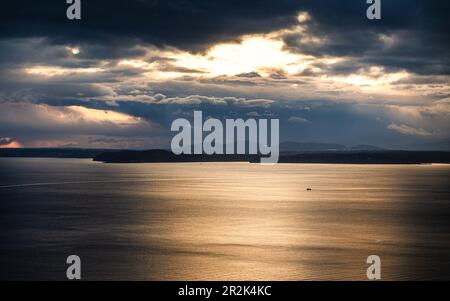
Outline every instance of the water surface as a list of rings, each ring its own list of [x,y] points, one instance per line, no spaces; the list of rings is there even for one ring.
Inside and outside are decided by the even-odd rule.
[[[14,279],[65,280],[66,256],[73,254],[82,257],[82,279],[89,280],[360,280],[366,279],[366,258],[374,253],[382,258],[382,279],[450,279],[450,165],[360,165],[282,164],[271,166],[241,163],[171,164],[105,164],[79,159],[43,159],[7,158],[0,161],[0,279]]]

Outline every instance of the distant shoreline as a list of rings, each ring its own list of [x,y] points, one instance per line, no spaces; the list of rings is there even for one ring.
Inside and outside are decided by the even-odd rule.
[[[450,152],[416,151],[331,151],[327,152],[296,152],[280,153],[279,163],[306,163],[341,164],[413,164],[450,163]],[[162,150],[151,150],[149,151],[132,151],[110,152],[102,154],[94,158],[94,161],[109,163],[166,163],[175,162],[179,163],[194,162],[239,162],[260,163],[261,156],[257,155],[181,155],[177,156],[168,151]]]
[[[165,150],[149,150],[143,151],[100,149],[0,149],[0,158],[68,158],[91,159],[97,162],[110,163],[184,163],[229,162],[240,162],[259,163],[261,155],[176,155],[169,151]],[[280,163],[347,164],[450,164],[450,152],[444,151],[413,151],[391,150],[376,150],[374,151],[333,151],[281,152],[279,162]]]

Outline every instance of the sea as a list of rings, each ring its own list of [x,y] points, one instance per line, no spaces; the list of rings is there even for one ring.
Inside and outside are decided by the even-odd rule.
[[[278,164],[273,166],[245,163],[193,163],[107,164],[85,159],[27,158],[0,158],[0,280],[66,280],[67,256],[76,255],[80,258],[82,280],[367,280],[368,257],[375,254],[379,259],[382,280],[450,280],[450,165],[355,165],[333,164]]]

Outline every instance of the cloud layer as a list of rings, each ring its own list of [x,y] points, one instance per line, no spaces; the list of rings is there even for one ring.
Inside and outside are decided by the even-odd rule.
[[[281,123],[281,140],[287,140],[357,144],[371,144],[394,148],[450,141],[450,69],[448,1],[383,1],[382,20],[370,21],[365,18],[366,1],[261,0],[257,1],[163,1],[151,0],[110,1],[91,0],[83,2],[81,22],[72,22],[65,19],[66,4],[52,1],[8,1],[0,13],[0,136],[0,146],[63,146],[144,148],[168,145],[170,123],[177,117],[190,117],[195,109],[203,109],[204,115],[218,118],[279,118]]]

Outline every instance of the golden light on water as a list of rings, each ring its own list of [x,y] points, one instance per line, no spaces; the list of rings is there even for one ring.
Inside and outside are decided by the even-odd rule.
[[[404,179],[392,180],[387,174],[398,176],[423,170],[423,167],[371,166],[363,170],[353,165],[332,166],[334,173],[329,173],[330,165],[301,165],[289,164],[273,166],[264,166],[248,164],[186,164],[175,170],[159,164],[148,165],[151,170],[149,175],[158,172],[159,177],[172,180],[154,183],[149,190],[147,183],[132,189],[133,198],[144,204],[152,199],[152,212],[144,220],[139,232],[145,233],[147,245],[164,245],[164,253],[152,253],[154,260],[147,266],[140,266],[135,273],[144,275],[147,269],[159,275],[153,279],[190,280],[220,279],[238,280],[359,279],[364,279],[366,267],[365,262],[368,255],[374,252],[383,256],[385,265],[385,278],[401,278],[408,267],[400,255],[413,241],[409,236],[409,228],[395,219],[395,214],[400,214],[406,210],[402,200],[412,195],[401,189]],[[367,175],[374,181],[367,187]],[[399,253],[391,252],[394,243]],[[436,172],[425,167],[428,173]],[[386,207],[391,214],[385,214]]]

